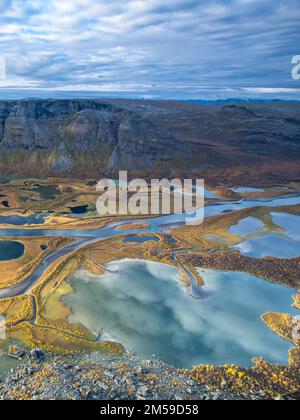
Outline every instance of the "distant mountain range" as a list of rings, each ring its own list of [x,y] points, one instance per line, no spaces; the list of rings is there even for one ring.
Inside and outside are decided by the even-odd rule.
[[[189,174],[207,174],[211,177],[221,171],[232,172],[237,168],[267,167],[271,164],[281,163],[284,168],[288,165],[290,169],[291,178],[299,177],[296,168],[299,164],[300,154],[300,102],[252,102],[229,101],[214,103],[204,101],[180,102],[171,101],[109,100],[47,100],[32,99],[17,101],[0,101],[0,168],[2,173],[8,173],[29,175],[57,175],[66,174],[73,176],[96,177],[101,174],[114,172],[121,168],[145,174],[168,174],[172,173]],[[289,171],[284,169],[284,179]]]
[[[231,99],[227,99],[205,100],[201,99],[193,100],[195,99],[185,100],[181,102],[187,102],[197,104],[204,104],[219,105],[223,106],[227,104],[242,103],[274,103],[278,102],[282,103],[287,102],[299,102],[300,104],[300,100],[290,101],[291,100],[277,99],[255,99],[230,98]]]

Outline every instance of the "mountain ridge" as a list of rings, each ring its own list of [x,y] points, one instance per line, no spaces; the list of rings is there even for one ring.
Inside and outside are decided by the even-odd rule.
[[[110,173],[123,169],[144,174],[160,173],[201,174],[215,176],[223,171],[232,172],[243,166],[245,170],[253,170],[257,167],[282,164],[291,168],[291,178],[300,177],[296,168],[300,158],[300,103],[290,102],[239,102],[220,105],[196,104],[188,102],[109,99],[91,99],[83,100],[69,99],[61,100],[32,99],[13,101],[0,101],[0,169],[2,173],[53,176],[63,173],[74,176],[94,177],[101,173]],[[287,169],[283,177],[287,177]]]

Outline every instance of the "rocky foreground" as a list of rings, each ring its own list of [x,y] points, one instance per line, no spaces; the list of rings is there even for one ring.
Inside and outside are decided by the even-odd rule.
[[[193,378],[189,371],[175,369],[158,360],[142,360],[130,354],[120,358],[97,358],[89,356],[55,357],[49,357],[36,348],[26,355],[24,363],[0,382],[0,400],[258,400],[269,399],[263,392],[242,393],[233,393],[203,384]],[[293,398],[281,397],[276,399],[291,399]]]

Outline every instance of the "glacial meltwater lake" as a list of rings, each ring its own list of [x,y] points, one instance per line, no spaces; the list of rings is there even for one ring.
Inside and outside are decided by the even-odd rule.
[[[154,354],[165,362],[177,367],[189,368],[196,364],[205,363],[220,365],[227,363],[234,363],[244,366],[250,366],[252,357],[263,357],[272,362],[287,364],[288,351],[292,346],[271,331],[261,319],[261,315],[267,312],[283,312],[297,315],[297,311],[291,307],[293,291],[277,284],[273,284],[249,274],[198,269],[206,284],[204,288],[210,297],[203,300],[196,300],[190,296],[188,290],[179,280],[181,274],[177,268],[164,264],[141,260],[124,259],[107,265],[108,270],[118,270],[119,274],[106,273],[98,276],[85,271],[79,271],[69,280],[75,292],[64,298],[64,303],[71,307],[73,314],[69,317],[72,323],[80,322],[96,334],[102,330],[111,337],[124,344],[126,348],[144,357],[150,357]]]

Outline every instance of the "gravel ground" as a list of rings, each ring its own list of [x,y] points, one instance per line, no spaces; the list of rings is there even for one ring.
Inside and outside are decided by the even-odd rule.
[[[263,399],[263,397],[254,395],[249,396],[232,394],[219,390],[214,390],[200,384],[189,378],[186,372],[171,367],[158,360],[143,360],[133,355],[129,355],[119,358],[101,358],[94,356],[50,357],[37,350],[33,350],[28,356],[27,361],[14,371],[7,375],[0,383],[0,400],[133,400],[251,400]]]

